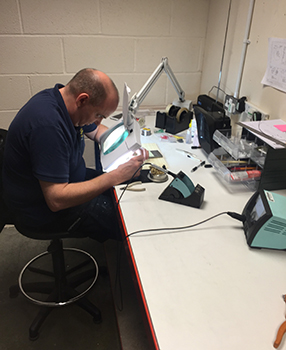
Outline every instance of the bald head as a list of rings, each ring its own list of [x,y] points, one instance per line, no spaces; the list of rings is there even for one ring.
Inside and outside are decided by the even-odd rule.
[[[104,73],[98,70],[90,68],[86,68],[79,71],[69,82],[66,87],[70,93],[76,97],[82,93],[87,93],[89,96],[89,101],[93,106],[100,105],[110,99],[114,103],[118,104],[119,100],[119,94],[117,89],[113,81]]]

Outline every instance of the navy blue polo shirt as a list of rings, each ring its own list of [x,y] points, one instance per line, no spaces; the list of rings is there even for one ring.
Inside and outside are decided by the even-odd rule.
[[[84,145],[84,133],[92,131],[96,128],[95,124],[78,128],[73,125],[59,90],[63,85],[58,84],[52,89],[47,89],[38,93],[29,100],[18,113],[9,127],[5,150],[3,173],[4,194],[8,205],[13,209],[31,218],[36,225],[50,222],[57,214],[50,211],[45,201],[40,185],[39,180],[57,183],[72,183],[85,181],[86,169],[83,157]]]

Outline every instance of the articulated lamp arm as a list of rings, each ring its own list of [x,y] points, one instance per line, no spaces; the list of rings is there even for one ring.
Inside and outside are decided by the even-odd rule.
[[[138,108],[158,79],[164,70],[179,96],[179,101],[174,102],[181,105],[186,104],[189,108],[191,101],[185,101],[185,93],[181,88],[170,67],[167,58],[163,58],[161,62],[148,80],[139,92],[140,93],[135,93],[128,105],[128,88],[126,84],[125,85],[123,96],[123,121],[115,125],[103,134],[100,139],[101,151],[101,162],[105,171],[109,171],[116,168],[120,164],[127,161],[134,152],[141,146],[140,139],[140,126],[134,117]]]
[[[178,95],[181,102],[185,102],[185,94],[178,82],[175,76],[168,63],[168,57],[164,57],[161,62],[152,74],[145,84],[138,93],[135,93],[131,99],[129,104],[128,111],[127,125],[125,125],[127,129],[131,128],[133,123],[133,119],[138,108],[157,81],[161,75],[164,70],[166,73]]]

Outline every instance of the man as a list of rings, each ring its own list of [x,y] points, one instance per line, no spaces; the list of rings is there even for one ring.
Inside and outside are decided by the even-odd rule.
[[[129,180],[140,167],[148,155],[144,152],[109,173],[90,175],[86,170],[85,164],[82,156],[84,148],[84,133],[90,138],[98,142],[100,135],[108,129],[100,123],[117,109],[119,99],[118,91],[111,79],[103,72],[93,69],[83,69],[76,74],[66,86],[58,84],[52,89],[43,90],[31,98],[18,113],[9,127],[5,148],[3,171],[3,178],[4,196],[7,206],[13,211],[16,224],[40,232],[51,231],[69,231],[72,236],[89,236],[103,242],[109,238],[119,238],[119,230],[112,198],[109,189],[113,186]]]

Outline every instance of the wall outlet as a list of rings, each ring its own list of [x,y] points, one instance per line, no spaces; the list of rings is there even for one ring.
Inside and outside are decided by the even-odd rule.
[[[238,113],[236,107],[238,102],[237,98],[234,97],[230,95],[226,95],[225,100],[224,106],[227,113],[231,114]]]
[[[259,113],[261,114],[261,120],[265,120],[269,119],[270,116],[269,115],[266,111],[264,111],[260,108],[254,105],[250,102],[249,101],[245,101],[245,118],[252,121],[255,120],[256,120],[256,114]]]

